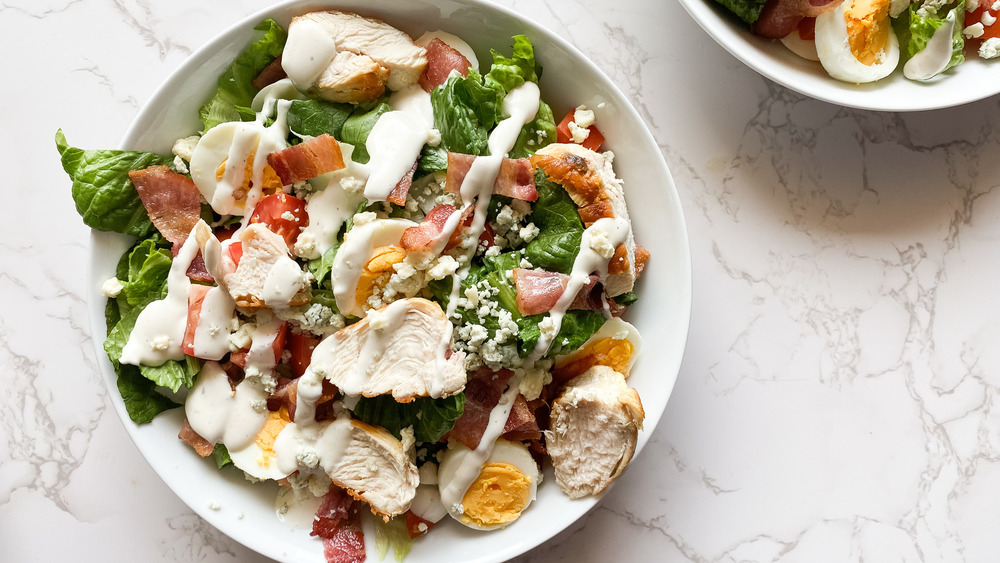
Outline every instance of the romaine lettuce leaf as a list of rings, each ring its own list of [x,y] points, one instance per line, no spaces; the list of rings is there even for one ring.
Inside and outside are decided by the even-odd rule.
[[[548,351],[544,357],[549,358],[568,353],[578,348],[599,330],[606,320],[603,311],[577,310],[570,310],[564,314],[559,332],[552,342]],[[534,349],[540,336],[539,324],[548,314],[541,314],[519,318],[517,322],[520,329],[519,334],[520,341],[519,354],[523,357],[529,355]]]
[[[434,117],[434,124],[441,134],[441,147],[447,151],[481,156],[488,154],[488,129],[480,120],[468,91],[475,89],[471,84],[479,74],[470,74],[470,79],[459,76],[452,76],[442,85],[434,89],[431,94],[431,101]]]
[[[341,130],[342,142],[354,145],[352,160],[361,164],[369,163],[370,156],[365,145],[368,136],[382,114],[392,111],[392,107],[386,103],[380,103],[369,109],[359,108],[344,121]]]
[[[228,451],[225,445],[219,443],[215,445],[212,453],[212,457],[216,463],[218,469],[221,469],[227,465],[232,464],[232,460]]]
[[[753,23],[758,19],[767,0],[715,0],[748,23]]]
[[[552,110],[545,102],[541,101],[535,119],[524,126],[508,156],[513,159],[530,157],[540,148],[556,142],[557,138],[556,127]]]
[[[62,131],[58,130],[55,137],[63,168],[72,180],[72,194],[77,210],[85,224],[96,230],[116,232],[142,238],[155,231],[145,208],[128,176],[129,170],[139,170],[156,165],[167,165],[173,161],[173,157],[143,152],[112,150],[85,150],[69,146]]]
[[[536,170],[536,187],[538,191],[538,199],[530,219],[539,229],[539,234],[525,247],[525,255],[532,265],[546,270],[568,274],[572,271],[573,264],[578,253],[584,230],[576,205],[562,187],[548,180],[543,171]]]
[[[135,246],[129,254],[127,277],[123,279],[123,288],[120,294],[130,307],[153,299],[162,297],[161,293],[165,286],[165,282],[172,263],[171,252],[165,248],[158,248],[154,240],[146,239]]]
[[[962,34],[966,13],[964,0],[960,0],[937,7],[925,7],[924,3],[918,2],[910,4],[908,12],[909,18],[909,37],[907,43],[907,53],[910,58],[927,47],[928,43],[938,29],[945,25],[949,18],[953,18],[955,22],[951,39],[952,55],[948,64],[942,72],[958,65],[965,61],[963,51],[965,42]]]
[[[491,49],[493,60],[492,67],[484,79],[487,85],[500,87],[505,93],[528,81],[537,83],[541,75],[541,67],[535,61],[532,44],[525,35],[517,35],[513,37],[512,57],[508,58],[496,51]]]
[[[141,375],[156,385],[169,388],[176,393],[182,385],[189,388],[193,385],[194,377],[200,369],[200,361],[186,355],[183,361],[169,360],[160,366],[153,367],[144,365],[138,367]],[[122,350],[126,344],[141,311],[151,302],[156,299],[151,299],[131,309],[127,314],[123,314],[120,320],[109,333],[104,343],[104,349],[116,370],[123,369],[126,364],[120,364]]]
[[[464,410],[465,397],[463,393],[449,397],[437,399],[421,396],[409,403],[397,403],[392,396],[386,395],[369,398],[361,398],[353,410],[355,416],[366,423],[383,427],[398,438],[401,438],[401,430],[413,425],[415,439],[419,442],[435,442],[453,428],[455,422],[461,415]]]
[[[379,518],[374,518],[375,528],[375,552],[379,560],[383,561],[390,547],[397,562],[402,563],[412,548],[413,540],[410,536],[407,528],[406,517],[401,515],[390,519],[386,522]]]
[[[317,100],[293,100],[287,112],[287,124],[294,133],[314,137],[327,133],[340,140],[344,124],[354,109],[350,104],[343,104]]]
[[[133,365],[115,363],[114,368],[118,376],[117,387],[123,399],[127,411],[131,420],[137,424],[147,424],[163,411],[182,406],[156,391],[156,385],[141,374],[139,368]]]
[[[287,32],[272,19],[268,19],[258,24],[254,29],[262,33],[234,61],[218,80],[218,86],[212,97],[200,108],[199,115],[204,126],[203,134],[219,123],[241,120],[241,116],[236,107],[249,107],[258,89],[251,83],[263,69],[281,54],[287,37]]]

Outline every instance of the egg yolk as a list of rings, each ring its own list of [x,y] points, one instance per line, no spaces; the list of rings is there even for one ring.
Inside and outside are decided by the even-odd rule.
[[[859,62],[869,66],[882,62],[885,57],[886,48],[889,44],[890,22],[889,13],[891,0],[854,0],[849,7],[845,9],[844,14],[849,45],[852,53]]]
[[[610,367],[616,371],[627,376],[628,367],[634,352],[634,345],[627,339],[617,339],[606,337],[594,341],[588,344],[571,356],[569,360],[559,364],[552,371],[554,377],[559,381],[567,381],[583,373],[597,365]]]
[[[360,275],[356,292],[356,302],[362,306],[374,292],[374,288],[380,277],[386,274],[392,274],[394,265],[403,261],[406,256],[406,251],[400,247],[392,245],[376,248],[371,259],[365,264]]]
[[[517,519],[522,511],[530,502],[530,488],[533,480],[515,466],[507,463],[489,463],[484,466],[479,476],[468,489],[463,498],[462,503],[464,509],[463,519],[466,523],[485,527],[492,526],[505,525]]]
[[[270,412],[264,427],[257,436],[256,443],[261,452],[261,456],[257,462],[262,467],[268,467],[275,456],[274,444],[281,431],[290,423],[290,419],[286,409],[282,408],[277,411]]]
[[[233,193],[233,197],[236,201],[241,202],[245,199],[252,185],[253,169],[256,151],[252,151],[248,156],[245,167],[241,186],[235,189]],[[262,190],[265,194],[276,193],[283,188],[280,178],[270,165],[265,165],[262,174]],[[225,173],[228,157],[218,167],[216,171],[216,180],[221,181]]]

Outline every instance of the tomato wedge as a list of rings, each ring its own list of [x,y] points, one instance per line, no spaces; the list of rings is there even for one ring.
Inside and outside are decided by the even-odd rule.
[[[195,334],[199,323],[201,310],[206,295],[212,286],[197,284],[191,284],[189,293],[188,304],[188,313],[184,336],[182,342],[182,351],[189,356],[195,356],[194,345]]]
[[[405,514],[407,531],[410,538],[414,539],[419,536],[427,533],[435,524],[416,515],[408,510]]]
[[[301,377],[309,366],[314,348],[318,345],[321,339],[313,335],[302,333],[290,332],[287,334],[286,347],[290,354],[290,358],[289,363],[296,377]]]
[[[968,26],[978,23],[983,23],[984,27],[984,34],[977,38],[971,40],[973,41],[984,42],[991,38],[996,38],[1000,37],[1000,25],[997,21],[1000,17],[1000,12],[991,9],[992,5],[992,0],[981,0],[977,8],[973,11],[966,14],[965,25]],[[987,22],[992,18],[993,23],[987,26],[983,21],[983,16],[988,13],[991,18],[987,18]]]
[[[302,228],[308,225],[308,215],[305,208],[305,202],[299,198],[280,192],[265,197],[257,204],[249,220],[249,224],[263,223],[268,229],[284,238],[290,250],[293,246]]]
[[[576,109],[572,109],[556,127],[557,133],[557,142],[562,143],[573,143],[573,137],[569,127],[569,123],[574,121]],[[587,138],[580,144],[584,147],[595,151],[599,150],[605,140],[604,136],[594,124],[587,128],[590,132]]]

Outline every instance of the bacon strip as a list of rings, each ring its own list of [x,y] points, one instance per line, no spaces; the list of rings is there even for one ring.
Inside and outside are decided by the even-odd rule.
[[[423,221],[419,225],[405,229],[401,238],[400,243],[404,250],[409,251],[427,248],[435,242],[441,235],[451,215],[458,211],[455,207],[447,204],[440,204],[427,213]]]
[[[529,158],[515,159],[504,158],[501,163],[500,170],[493,187],[493,194],[509,197],[526,201],[537,201],[538,195],[534,181],[534,169]],[[473,155],[449,152],[446,182],[446,190],[453,193],[458,193],[473,163],[477,157]]]
[[[328,492],[324,497],[313,521],[313,528],[310,535],[318,536],[323,539],[324,553],[328,563],[363,563],[366,557],[363,534],[360,518],[359,505],[345,490],[332,484]]]
[[[505,369],[494,372],[486,368],[482,368],[470,376],[465,388],[465,405],[463,413],[456,422],[454,427],[447,436],[455,439],[471,449],[477,448],[489,422],[490,414],[499,401],[513,375],[512,371]]]
[[[404,175],[389,194],[386,201],[402,206],[406,204],[406,198],[419,162],[415,162],[406,175]]]
[[[192,180],[175,172],[166,166],[154,166],[141,170],[128,172],[128,174],[153,224],[165,238],[179,248],[200,218],[201,194]]]
[[[339,144],[333,137],[327,134],[323,134],[310,140],[271,154],[267,156],[268,164],[273,168],[283,185],[288,185],[313,178],[321,174],[341,169],[345,167]]]
[[[516,305],[520,313],[524,315],[533,315],[548,312],[552,310],[566,289],[570,278],[564,274],[539,270],[530,270],[519,268],[514,268],[513,273],[516,290]],[[587,285],[582,287],[570,305],[569,309],[597,310],[604,307],[601,297],[603,289],[598,276],[592,274]]]
[[[185,418],[177,438],[192,446],[197,453],[202,457],[206,457],[212,454],[214,448],[214,444],[197,434],[190,425],[187,419]]]
[[[529,407],[528,403],[522,394],[518,394],[504,427],[502,437],[512,441],[518,441],[539,440],[541,437],[541,432],[533,412]]]
[[[436,37],[426,46],[427,66],[417,82],[426,92],[430,92],[436,87],[445,83],[453,70],[467,78],[470,65],[470,61],[458,51]]]
[[[768,0],[758,18],[750,27],[752,33],[765,38],[778,39],[785,37],[797,29],[799,22],[805,17],[814,17],[834,9],[843,0]]]
[[[282,57],[279,55],[275,60],[270,63],[253,79],[251,83],[256,89],[260,90],[267,86],[287,77],[282,65]]]

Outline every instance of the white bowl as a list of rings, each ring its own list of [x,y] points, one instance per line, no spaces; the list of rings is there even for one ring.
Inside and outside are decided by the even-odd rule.
[[[861,85],[842,82],[831,78],[819,62],[806,60],[792,53],[779,41],[771,41],[752,35],[743,21],[731,14],[714,0],[678,0],[699,25],[726,50],[763,76],[800,93],[823,101],[854,108],[887,111],[919,111],[950,107],[972,102],[1000,93],[1000,60],[986,61],[971,57],[963,64],[926,83],[907,80],[899,69],[882,81]]]
[[[201,48],[168,78],[138,115],[122,142],[122,148],[169,153],[173,140],[201,129],[196,110],[214,88],[219,75],[250,40],[254,25],[269,16],[286,26],[292,16],[313,9],[337,8],[379,17],[415,36],[429,29],[443,29],[464,37],[475,48],[481,61],[489,61],[489,47],[509,51],[512,35],[522,33],[532,38],[538,59],[545,68],[541,86],[543,96],[558,114],[584,102],[593,108],[603,102],[598,121],[607,138],[607,147],[617,151],[616,170],[625,181],[637,238],[653,254],[640,283],[640,300],[628,316],[639,328],[647,344],[630,381],[639,391],[646,410],[645,430],[640,434],[638,449],[642,448],[659,420],[676,379],[687,337],[691,299],[691,266],[686,232],[678,195],[659,148],[632,106],[614,84],[576,49],[552,33],[510,11],[479,0],[344,0],[332,2],[294,0],[278,4],[244,19]],[[125,236],[95,232],[92,238],[90,301],[93,331],[103,376],[114,404],[136,446],[168,486],[200,516],[237,541],[273,559],[299,562],[324,561],[320,542],[304,529],[287,527],[277,520],[274,506],[276,485],[248,483],[235,471],[217,471],[211,459],[202,459],[176,437],[184,414],[178,408],[160,415],[150,424],[139,426],[129,420],[116,386],[116,377],[101,347],[105,333],[101,283],[113,275],[116,262],[129,243]],[[598,499],[571,501],[560,492],[550,472],[539,488],[537,501],[512,525],[502,530],[478,533],[447,519],[418,541],[406,561],[492,562],[505,560],[531,549],[559,532],[593,508]],[[371,550],[374,535],[368,529],[365,537]]]

